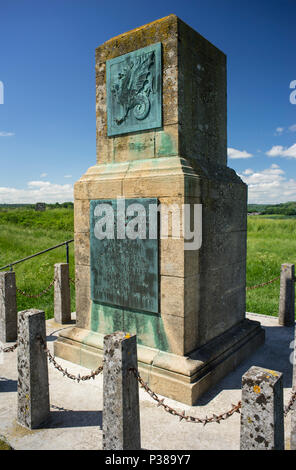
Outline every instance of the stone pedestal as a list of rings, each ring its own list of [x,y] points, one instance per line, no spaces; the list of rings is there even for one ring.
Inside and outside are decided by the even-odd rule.
[[[97,164],[89,169],[75,185],[76,327],[62,331],[55,345],[55,354],[88,367],[95,367],[102,360],[103,336],[119,330],[137,334],[139,371],[154,391],[188,404],[194,403],[200,395],[232,369],[265,340],[260,324],[245,319],[247,188],[233,170],[227,167],[226,108],[226,56],[173,14],[162,19],[107,41],[96,52],[97,128]],[[121,267],[116,265],[115,258],[96,257],[94,246],[94,208],[105,201],[115,203],[120,198],[142,202],[150,198],[176,212],[185,205],[202,207],[202,244],[193,250],[183,236],[176,237],[170,223],[167,238],[158,237],[157,244],[141,246],[133,253],[131,244],[119,251],[126,253],[125,259],[119,256]],[[143,272],[143,253],[150,253],[151,261]],[[137,285],[137,278],[145,275],[149,270],[149,281]],[[135,98],[126,98],[123,92],[134,93]],[[111,254],[116,252],[116,245],[112,245]],[[142,68],[135,78],[135,70]],[[156,249],[158,260],[155,264]]]

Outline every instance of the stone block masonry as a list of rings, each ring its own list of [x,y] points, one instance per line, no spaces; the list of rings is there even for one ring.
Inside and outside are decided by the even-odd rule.
[[[103,356],[103,337],[118,331],[128,331],[137,337],[140,373],[155,392],[192,405],[204,392],[264,342],[264,332],[259,323],[245,319],[247,188],[240,178],[227,164],[226,55],[175,15],[170,15],[110,39],[96,49],[96,98],[97,162],[76,182],[74,187],[75,225],[76,307],[77,326],[61,332],[55,344],[55,355],[84,365],[99,364]],[[96,211],[102,203],[117,204],[120,199],[141,203],[154,199],[166,208],[173,204],[178,208],[187,203],[193,212],[197,205],[202,205],[202,245],[189,251],[185,234],[176,239],[170,230],[167,239],[158,238],[146,251],[141,248],[141,266],[152,266],[150,259],[156,260],[150,273],[147,269],[139,276],[139,249],[143,240],[129,240],[129,250],[123,249],[118,238],[111,242],[93,237],[94,228],[100,219]],[[154,120],[153,112],[161,109],[162,121]],[[104,245],[107,249],[103,262],[99,255]],[[123,254],[120,258],[112,255],[118,250]]]

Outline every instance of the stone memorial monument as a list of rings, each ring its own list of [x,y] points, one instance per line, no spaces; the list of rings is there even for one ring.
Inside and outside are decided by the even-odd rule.
[[[247,201],[247,187],[233,170],[227,167],[226,56],[174,14],[104,42],[96,51],[97,164],[88,169],[75,185],[75,251],[76,273],[76,326],[62,331],[55,345],[55,355],[90,368],[96,368],[102,361],[104,335],[117,331],[125,331],[137,335],[139,372],[155,392],[191,405],[207,390],[264,342],[264,332],[259,323],[245,318]],[[176,226],[182,229],[178,237]]]

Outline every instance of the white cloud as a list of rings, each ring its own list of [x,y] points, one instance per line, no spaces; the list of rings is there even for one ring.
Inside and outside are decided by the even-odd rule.
[[[283,134],[285,132],[283,131],[288,132],[296,132],[296,124],[294,124],[290,126],[285,130],[285,127],[277,127],[275,131],[274,135],[279,136]]]
[[[42,178],[47,177],[48,174],[46,173],[41,173],[40,176]]]
[[[42,202],[53,203],[58,202],[73,201],[73,186],[70,184],[61,185],[52,183],[47,181],[31,181],[27,183],[27,188],[23,189],[19,189],[10,187],[0,187],[0,203],[31,203]]]
[[[72,175],[68,174],[64,175],[64,178],[72,178]]]
[[[227,154],[229,159],[242,159],[251,158],[253,155],[244,150],[242,151],[232,148],[228,148],[227,150]]]
[[[247,169],[242,173],[245,175],[249,175],[254,173],[255,172],[251,169]]]
[[[278,203],[296,200],[296,179],[287,179],[283,170],[278,165],[274,164],[268,168],[259,172],[254,171],[250,169],[245,170],[240,176],[242,179],[248,186],[249,203]]]
[[[0,137],[7,137],[14,136],[15,134],[11,132],[1,131],[0,132]]]
[[[270,157],[275,157],[292,158],[296,158],[296,144],[293,144],[293,145],[287,148],[284,147],[280,145],[273,146],[270,150],[266,152],[266,155]]]
[[[284,127],[277,127],[275,133],[275,135],[282,135],[282,134],[284,131]]]

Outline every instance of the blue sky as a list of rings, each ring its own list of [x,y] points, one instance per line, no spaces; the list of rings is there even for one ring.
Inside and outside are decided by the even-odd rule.
[[[290,83],[296,79],[295,47],[296,43],[295,28],[296,0],[170,0],[142,2],[131,0],[110,2],[98,0],[0,0],[0,81],[4,86],[4,103],[0,105],[0,202],[35,202],[40,200],[50,202],[72,200],[73,183],[96,161],[95,118],[95,48],[112,37],[169,14],[174,13],[227,54],[228,72],[228,128],[229,166],[235,169],[249,185],[249,202],[274,203],[296,200],[296,105],[290,102]]]

